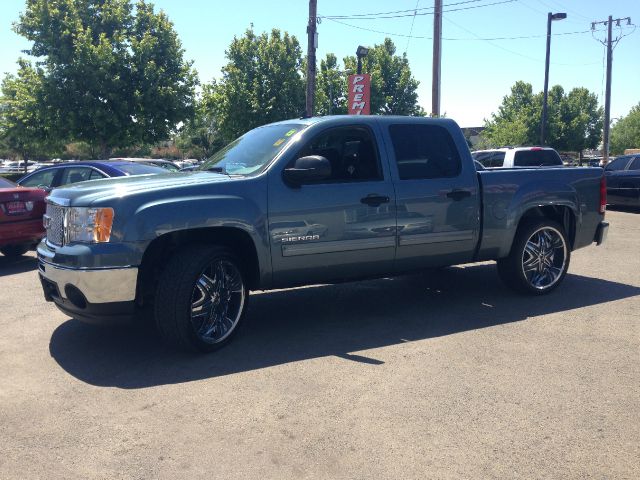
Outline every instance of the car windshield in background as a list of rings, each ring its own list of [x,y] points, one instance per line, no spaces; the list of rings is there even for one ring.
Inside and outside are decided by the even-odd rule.
[[[128,175],[158,174],[168,172],[164,168],[152,165],[145,164],[141,163],[125,163],[114,165],[114,167]]]
[[[291,140],[296,134],[305,128],[305,124],[276,124],[255,129],[238,138],[216,153],[202,164],[198,170],[218,171],[233,175],[248,175],[261,169],[269,163]]]
[[[16,188],[16,185],[12,182],[4,178],[0,178],[0,188]]]

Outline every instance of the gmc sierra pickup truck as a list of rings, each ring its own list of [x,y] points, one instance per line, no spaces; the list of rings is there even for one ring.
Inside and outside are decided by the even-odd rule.
[[[256,128],[224,147],[201,166],[200,171],[88,181],[52,191],[44,218],[47,235],[38,248],[39,272],[46,299],[70,316],[84,321],[106,323],[152,317],[161,338],[179,348],[209,352],[228,342],[240,326],[250,291],[395,275],[427,268],[496,259],[500,275],[512,289],[536,295],[548,293],[559,285],[566,274],[572,250],[604,241],[609,225],[604,222],[606,191],[602,168],[542,168],[477,171],[460,129],[453,120],[405,117],[337,116],[291,120]]]

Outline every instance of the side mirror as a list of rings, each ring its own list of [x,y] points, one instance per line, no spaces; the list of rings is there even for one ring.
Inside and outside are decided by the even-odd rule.
[[[310,183],[315,183],[330,178],[331,174],[331,165],[327,158],[317,155],[311,155],[296,159],[293,166],[285,169],[283,173],[284,180],[288,183],[295,186]]]

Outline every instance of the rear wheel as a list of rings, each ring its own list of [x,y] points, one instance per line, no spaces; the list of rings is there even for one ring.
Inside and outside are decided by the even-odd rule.
[[[22,255],[29,250],[29,245],[6,245],[8,246],[0,247],[0,251],[4,256],[14,258]]]
[[[216,350],[229,342],[240,326],[247,305],[248,291],[240,265],[233,253],[223,247],[191,246],[186,250],[173,256],[159,279],[156,292],[154,314],[157,328],[161,336],[167,343],[180,349],[207,352]]]
[[[537,295],[549,293],[561,283],[567,272],[570,260],[570,250],[566,235],[561,225],[556,222],[545,219],[525,223],[518,230],[508,257],[498,260],[498,273],[506,285],[520,292]]]

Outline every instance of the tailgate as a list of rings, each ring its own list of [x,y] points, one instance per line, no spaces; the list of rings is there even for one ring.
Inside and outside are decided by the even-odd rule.
[[[0,223],[8,223],[40,218],[44,215],[45,205],[44,198],[46,194],[43,190],[29,189],[15,188],[17,189],[6,189],[0,190]]]

